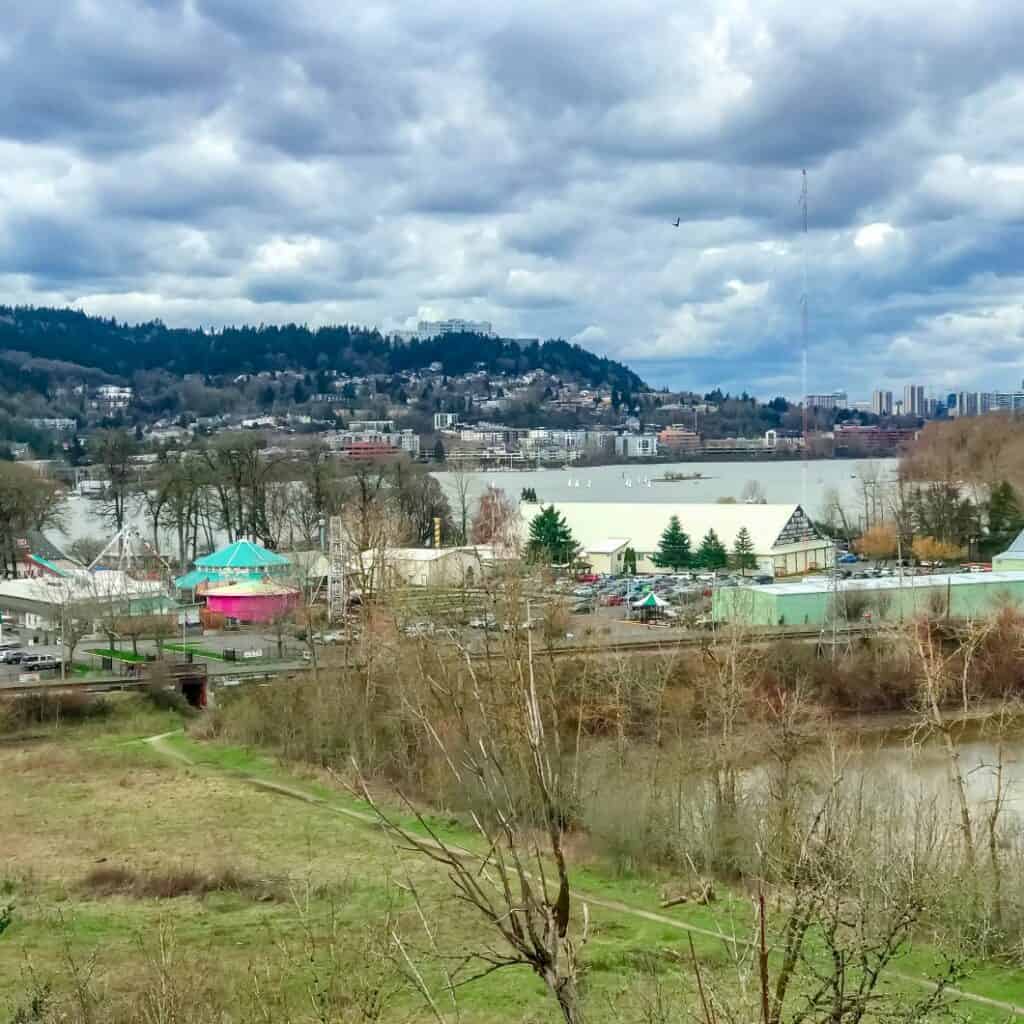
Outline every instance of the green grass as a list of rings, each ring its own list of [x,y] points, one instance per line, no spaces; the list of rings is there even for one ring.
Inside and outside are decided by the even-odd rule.
[[[164,643],[164,648],[175,652],[189,654],[213,660],[223,661],[227,660],[222,653],[207,648],[203,648],[200,644],[194,643],[181,644],[179,643]]]
[[[82,961],[95,953],[98,972],[111,999],[130,1002],[154,987],[154,956],[162,928],[173,934],[173,958],[188,984],[202,985],[189,999],[193,1005],[235,1007],[250,994],[254,971],[280,991],[292,1013],[276,1012],[270,1018],[307,1020],[312,977],[352,987],[372,965],[372,934],[390,916],[418,952],[427,946],[407,890],[413,881],[440,944],[454,951],[471,947],[482,937],[479,917],[452,898],[450,884],[435,864],[396,850],[379,828],[359,822],[336,811],[370,812],[365,802],[340,789],[326,776],[289,770],[264,753],[174,733],[164,742],[196,763],[188,765],[159,754],[141,738],[180,728],[183,719],[132,696],[118,697],[110,720],[43,728],[0,746],[0,804],[4,809],[4,840],[0,847],[0,892],[8,879],[16,906],[14,926],[0,939],[0,1021],[9,1019],[25,991],[24,964],[66,992],[68,953]],[[677,1005],[692,1004],[692,973],[685,965],[686,933],[673,925],[591,905],[591,936],[583,955],[588,967],[588,1019],[597,1024],[639,1019],[634,996],[650,959]],[[82,881],[100,863],[143,872],[185,868],[213,872],[229,865],[243,875],[274,880],[296,899],[259,902],[234,892],[161,900],[92,896]],[[589,898],[616,901],[701,928],[747,937],[753,920],[749,900],[726,893],[712,906],[659,909],[660,877],[617,877],[598,862],[573,868],[574,886]],[[499,972],[460,991],[464,1024],[557,1021],[552,1002],[530,973],[520,968]],[[961,987],[998,999],[1021,1002],[1024,994],[1021,972],[983,967]],[[694,933],[694,944],[710,985],[735,985],[728,942]],[[476,838],[456,821],[433,815],[430,827],[450,842],[479,850]],[[428,1020],[416,996],[403,991],[382,1020]],[[279,782],[325,801],[313,805],[254,787],[249,779]],[[903,957],[898,968],[907,973],[926,973],[932,953],[924,946]],[[975,1022],[995,1022],[1006,1018],[981,1006],[966,1006]],[[394,811],[407,827],[420,829],[408,813]]]
[[[163,648],[180,653],[190,653],[196,656],[224,662],[229,661],[222,652],[207,648],[197,643],[164,643]],[[234,660],[240,664],[258,663],[268,660],[265,656],[257,658],[238,658]]]
[[[714,961],[743,946],[755,933],[755,916],[750,898],[719,886],[717,903],[707,906],[688,904],[668,910],[661,910],[661,888],[672,879],[654,875],[622,877],[596,862],[572,867],[572,883],[581,898],[617,902],[639,910],[652,912],[693,928],[736,939],[740,946],[696,932],[691,933],[698,955]],[[313,778],[301,777],[284,769],[273,757],[241,747],[196,741],[181,733],[168,738],[168,743],[195,763],[230,774],[282,783],[325,801],[326,808],[372,815],[368,803]],[[624,940],[614,957],[668,946],[681,948],[687,934],[684,929],[595,908],[594,913],[617,920],[616,931]],[[1024,1006],[1024,970],[984,964],[969,965],[970,975],[955,986],[964,992]],[[934,976],[941,959],[937,951],[926,944],[916,944],[891,963],[891,970],[926,980]],[[481,849],[478,837],[455,820],[427,814],[423,816],[431,832],[448,842],[470,849]],[[386,808],[393,819],[414,834],[427,835],[427,830],[402,807],[392,806]],[[920,997],[924,989],[892,978],[886,983],[885,990]],[[971,1003],[972,1021],[1005,1020],[1005,1015]]]
[[[120,651],[107,648],[89,649],[86,653],[96,657],[104,657],[119,661],[130,663],[142,663],[146,661],[145,656],[134,653],[130,651]]]

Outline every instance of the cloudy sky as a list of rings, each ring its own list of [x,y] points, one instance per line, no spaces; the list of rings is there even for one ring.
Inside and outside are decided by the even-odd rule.
[[[105,315],[201,326],[247,321],[360,322],[395,328],[449,315],[491,320],[504,335],[563,336],[628,362],[654,384],[800,393],[800,298],[805,273],[809,297],[810,391],[847,387],[857,396],[914,379],[935,388],[1012,386],[1024,379],[1024,5],[963,0],[838,3],[647,0],[496,4],[457,2],[348,3],[341,0],[36,0],[6,7],[0,59],[0,302],[68,303]],[[809,235],[802,240],[799,195],[803,167],[809,182]]]

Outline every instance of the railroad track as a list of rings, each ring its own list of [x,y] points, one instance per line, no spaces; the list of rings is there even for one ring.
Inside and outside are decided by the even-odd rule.
[[[710,630],[705,632],[687,634],[683,636],[599,643],[588,645],[560,646],[550,650],[543,648],[543,654],[559,657],[596,656],[619,653],[640,653],[666,651],[681,648],[699,648],[715,644],[718,634]],[[820,630],[784,629],[761,633],[752,633],[742,641],[744,646],[757,646],[781,640],[795,640],[805,642],[817,642],[824,639]],[[837,636],[840,641],[865,637],[873,634],[875,630],[870,627],[857,627],[852,629],[840,631]],[[473,656],[478,659],[487,657],[486,652],[479,652]]]
[[[709,631],[679,636],[555,647],[538,653],[559,658],[607,656],[617,654],[638,654],[668,652],[680,649],[696,649],[714,644],[717,634]],[[62,691],[95,694],[134,690],[147,686],[148,680],[120,677],[96,680],[46,680],[13,686],[0,686],[0,699],[37,693]],[[303,671],[306,666],[284,665],[278,667],[236,671],[208,675],[208,683],[214,687],[225,685],[225,677],[232,680],[231,685],[264,681],[274,677]],[[761,633],[752,633],[743,641],[746,646],[757,646],[781,640],[816,642],[823,638],[820,630],[782,629]],[[838,633],[839,640],[855,639],[871,635],[875,630],[870,627],[859,627]],[[499,653],[501,647],[496,643],[492,651],[478,651],[470,656],[476,661],[485,661]]]

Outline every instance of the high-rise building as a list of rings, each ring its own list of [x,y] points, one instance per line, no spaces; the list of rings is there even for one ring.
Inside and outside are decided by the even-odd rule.
[[[495,336],[490,321],[474,321],[454,318],[440,321],[419,321],[416,332],[418,339],[425,340],[447,334],[468,333],[479,334],[491,337]]]
[[[875,390],[872,395],[871,411],[878,416],[891,416],[893,412],[893,395],[892,391],[886,390]]]
[[[992,397],[992,408],[1002,411],[1019,411],[1024,410],[1024,391],[1017,391],[1006,393],[995,393]]]
[[[978,415],[979,411],[978,400],[978,393],[958,392],[956,396],[956,400],[955,413],[958,418]]]
[[[830,409],[844,409],[848,407],[848,396],[846,391],[836,391],[828,394],[808,394],[805,399],[806,403],[809,408],[821,409],[825,410]]]
[[[925,389],[923,385],[907,384],[904,389],[903,414],[909,416],[916,416],[923,417],[925,412]]]

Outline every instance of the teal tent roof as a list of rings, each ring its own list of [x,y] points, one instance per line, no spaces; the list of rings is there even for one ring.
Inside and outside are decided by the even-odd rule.
[[[632,605],[634,609],[639,608],[660,608],[666,606],[666,602],[658,597],[653,591]]]
[[[67,572],[56,565],[51,561],[37,554],[31,554],[29,557],[32,561],[58,576],[63,577],[69,576]]]
[[[175,587],[180,590],[193,590],[198,586],[204,583],[221,581],[223,578],[220,573],[206,571],[197,569],[194,569],[189,572],[175,579],[174,582]]]
[[[282,567],[290,564],[288,559],[259,545],[247,540],[239,540],[219,550],[195,560],[196,569],[243,569],[254,570],[269,567]]]

